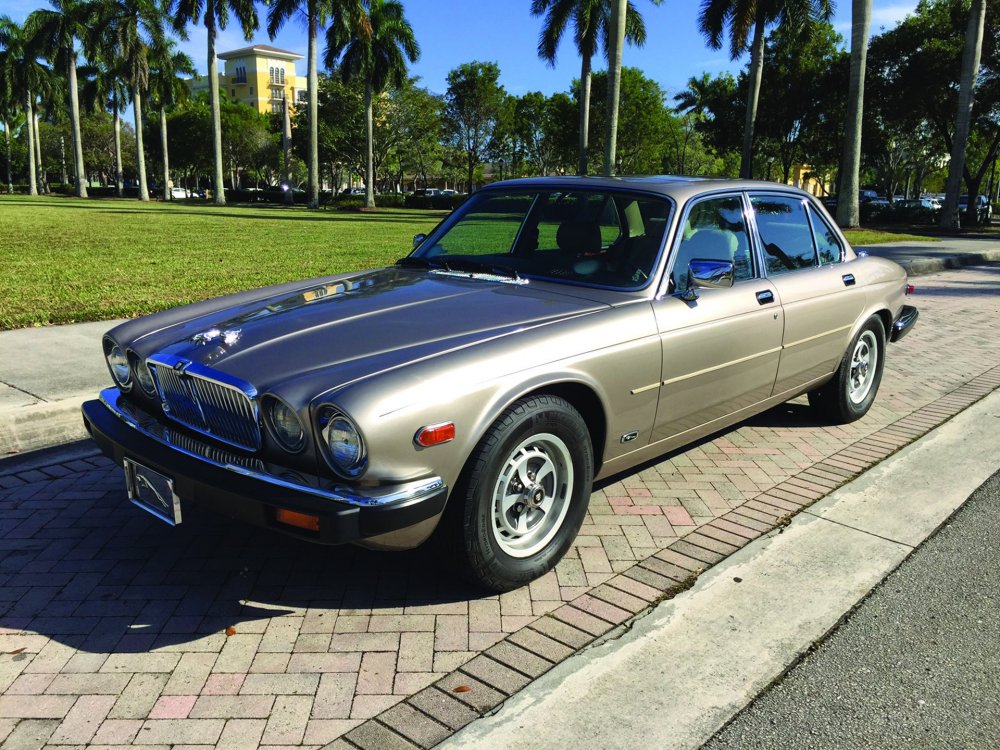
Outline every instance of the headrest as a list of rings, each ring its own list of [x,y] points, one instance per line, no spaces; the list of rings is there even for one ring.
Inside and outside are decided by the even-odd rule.
[[[559,249],[566,252],[571,252],[579,254],[594,254],[601,251],[601,234],[599,225],[596,221],[580,220],[571,220],[561,223],[557,231],[556,240]]]
[[[697,231],[682,243],[687,257],[694,259],[732,261],[739,242],[733,232],[717,229],[702,229]]]

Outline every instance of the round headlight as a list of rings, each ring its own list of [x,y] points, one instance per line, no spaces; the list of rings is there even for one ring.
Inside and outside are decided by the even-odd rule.
[[[121,387],[125,387],[129,386],[131,379],[131,374],[128,360],[124,352],[118,344],[114,342],[107,351],[107,359],[113,376],[116,381]]]
[[[339,413],[331,413],[322,432],[330,460],[336,470],[348,477],[357,477],[364,471],[366,462],[364,443],[359,432],[350,419]]]
[[[155,396],[156,393],[153,379],[146,362],[133,352],[129,352],[128,355],[129,362],[133,373],[142,390],[149,396]]]
[[[297,415],[294,411],[283,402],[272,397],[269,401],[269,414],[272,430],[279,443],[288,451],[297,452],[303,447],[305,440],[305,434]]]

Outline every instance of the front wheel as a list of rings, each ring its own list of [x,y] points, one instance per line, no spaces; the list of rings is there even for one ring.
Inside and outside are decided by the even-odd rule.
[[[876,396],[883,372],[885,353],[885,330],[881,319],[876,315],[868,319],[852,341],[833,379],[819,389],[808,393],[809,403],[822,417],[838,423],[848,423],[858,420],[868,412]]]
[[[472,581],[495,591],[507,591],[525,584],[551,570],[567,552],[584,520],[592,488],[593,456],[589,432],[580,414],[565,400],[551,395],[538,395],[516,401],[492,425],[471,455],[451,501],[461,504],[461,529],[456,529],[461,552],[460,567]]]

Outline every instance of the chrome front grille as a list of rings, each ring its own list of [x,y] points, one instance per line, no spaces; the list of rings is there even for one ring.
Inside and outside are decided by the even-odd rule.
[[[257,408],[252,387],[223,382],[221,373],[216,377],[202,371],[207,369],[182,360],[164,362],[151,358],[148,362],[166,415],[177,422],[232,446],[252,451],[259,450],[261,440]]]
[[[256,471],[263,472],[266,468],[261,460],[255,457],[243,456],[222,448],[208,444],[175,430],[165,431],[164,436],[167,442],[180,448],[185,451],[208,459],[218,464],[237,466]]]

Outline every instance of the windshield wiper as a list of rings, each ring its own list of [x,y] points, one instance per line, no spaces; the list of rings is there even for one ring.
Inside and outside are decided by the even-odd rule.
[[[441,258],[442,266],[449,271],[461,271],[507,277],[519,281],[523,280],[517,270],[507,265],[489,263],[467,258]]]

